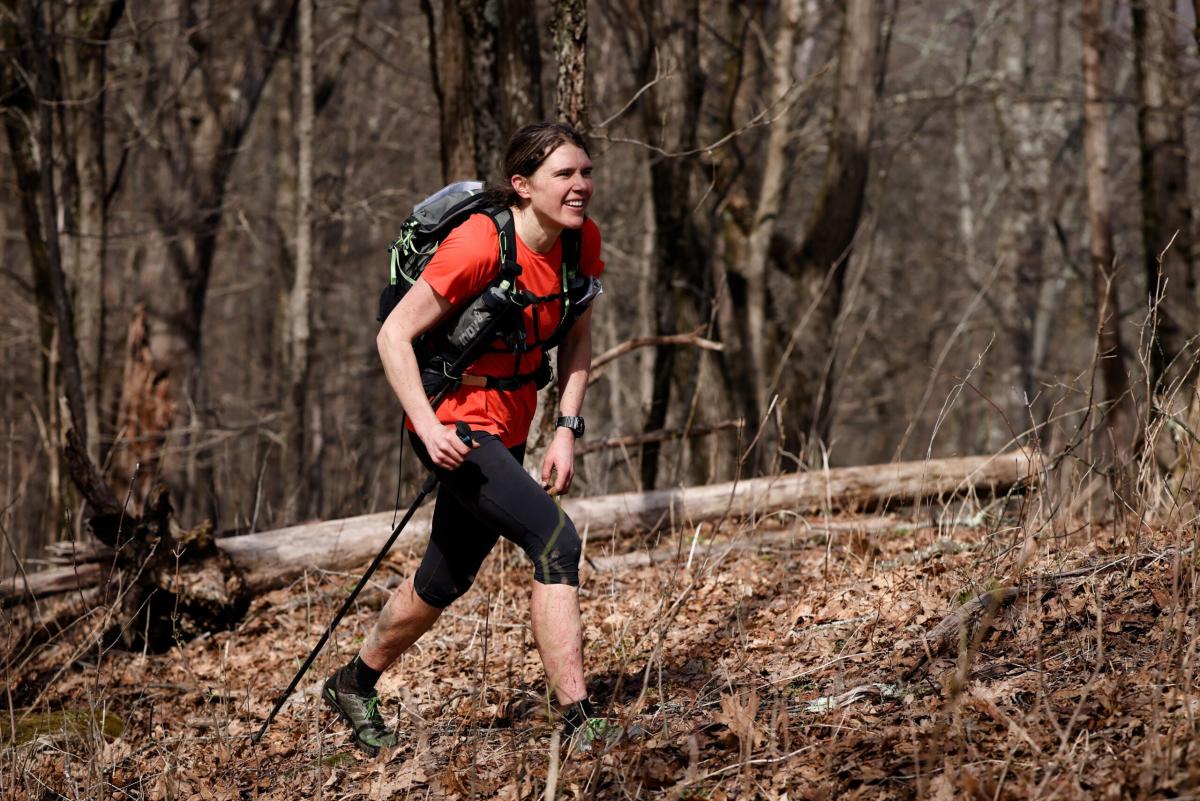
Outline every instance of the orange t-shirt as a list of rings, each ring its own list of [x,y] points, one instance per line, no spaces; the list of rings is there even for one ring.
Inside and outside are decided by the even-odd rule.
[[[455,229],[443,241],[421,275],[436,293],[446,299],[457,309],[481,293],[499,274],[499,239],[495,225],[487,215],[476,213]],[[435,411],[438,419],[445,423],[466,422],[473,430],[494,433],[506,447],[514,447],[526,441],[537,403],[537,389],[531,381],[514,391],[461,386],[446,396]],[[516,259],[522,270],[516,285],[540,297],[562,292],[561,237],[547,253],[537,253],[516,236]],[[543,340],[552,333],[561,318],[562,310],[560,300],[531,305],[523,310],[523,322],[527,339],[531,343]],[[591,277],[599,277],[605,267],[600,256],[601,241],[599,229],[591,219],[586,219],[581,231],[580,272]],[[513,376],[516,356],[510,353],[485,353],[466,370],[473,375],[506,377]],[[518,372],[524,374],[535,372],[541,360],[541,348],[534,348],[521,356]]]

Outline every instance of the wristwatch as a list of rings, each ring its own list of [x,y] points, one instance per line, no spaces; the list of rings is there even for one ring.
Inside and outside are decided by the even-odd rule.
[[[556,421],[556,427],[566,427],[571,431],[576,439],[581,438],[585,432],[585,424],[583,416],[559,416]]]

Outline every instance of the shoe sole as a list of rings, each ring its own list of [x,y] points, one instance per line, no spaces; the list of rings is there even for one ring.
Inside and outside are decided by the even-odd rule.
[[[360,750],[373,757],[378,756],[381,747],[371,745],[362,741],[356,733],[354,722],[337,701],[330,694],[330,689],[327,684],[322,687],[321,695],[324,700],[337,714],[339,718],[345,722],[350,729],[354,745]]]

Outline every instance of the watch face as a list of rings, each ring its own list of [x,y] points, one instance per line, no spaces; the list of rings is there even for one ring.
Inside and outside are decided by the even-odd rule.
[[[583,437],[585,430],[585,423],[583,417],[577,417],[575,421],[575,426],[572,428],[576,437]]]

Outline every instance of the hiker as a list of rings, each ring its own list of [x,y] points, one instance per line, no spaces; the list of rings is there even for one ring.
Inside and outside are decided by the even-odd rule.
[[[510,139],[505,160],[506,184],[487,190],[495,208],[510,210],[519,275],[516,284],[537,298],[522,310],[516,333],[521,346],[484,352],[434,410],[422,382],[418,338],[437,329],[452,314],[493,285],[503,261],[503,233],[488,214],[473,214],[451,231],[380,328],[378,345],[386,377],[407,415],[409,436],[419,458],[440,480],[429,543],[418,570],[392,594],[358,654],[325,682],[323,696],[353,728],[357,745],[371,755],[398,742],[383,720],[375,687],[377,680],[438,618],[444,609],[469,589],[482,562],[502,535],[519,546],[532,561],[531,625],[536,644],[564,721],[564,732],[585,745],[613,731],[588,700],[583,668],[577,573],[582,545],[573,525],[552,496],[567,492],[573,480],[575,440],[585,432],[581,411],[591,359],[590,308],[568,323],[565,242],[571,242],[579,270],[599,289],[601,233],[586,212],[593,193],[592,167],[582,135],[566,124],[542,123],[523,127]],[[540,485],[521,466],[537,399],[537,387],[528,377],[538,373],[551,331],[561,336],[557,354],[560,397],[556,431],[542,463]],[[454,427],[463,422],[471,429],[469,448]]]

